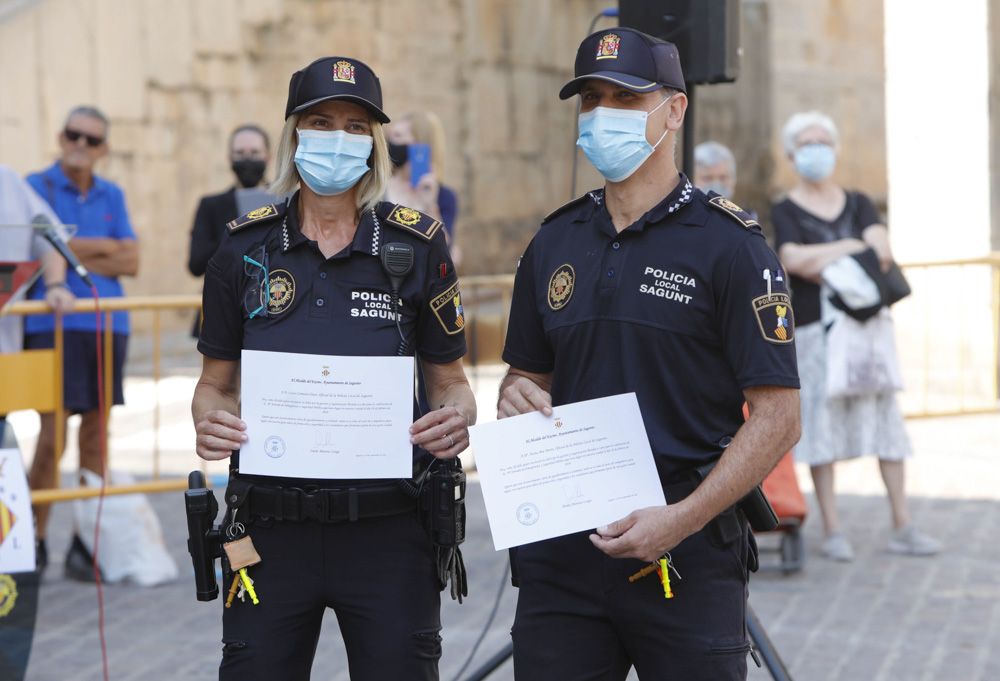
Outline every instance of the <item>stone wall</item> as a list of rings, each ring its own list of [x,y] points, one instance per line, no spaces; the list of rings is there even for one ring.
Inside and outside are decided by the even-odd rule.
[[[775,125],[771,115],[773,95],[771,86],[770,29],[772,7],[767,1],[751,0],[742,2],[740,36],[743,51],[739,76],[736,82],[697,87],[695,91],[696,122],[695,141],[717,140],[733,150],[738,166],[735,201],[746,208],[757,211],[760,216],[766,217],[771,196],[771,179],[775,163],[768,143]]]
[[[593,17],[609,0],[39,0],[0,1],[0,70],[0,161],[24,173],[49,163],[56,153],[56,136],[69,106],[93,102],[112,116],[111,155],[99,171],[124,186],[135,226],[143,242],[141,274],[127,289],[134,293],[196,292],[201,285],[185,271],[190,225],[198,196],[225,189],[232,180],[224,153],[227,133],[237,124],[254,120],[276,135],[280,129],[289,74],[318,56],[339,52],[365,60],[381,75],[389,115],[417,108],[433,109],[444,119],[449,135],[447,182],[458,190],[466,273],[508,272],[542,217],[570,197],[574,102],[561,102],[555,93],[571,73],[576,47]],[[789,112],[816,107],[830,112],[842,126],[845,154],[838,170],[840,180],[881,197],[885,194],[881,2],[860,0],[744,0],[744,71],[739,83],[701,88],[698,139],[715,137],[734,146],[741,162],[741,197],[763,213],[769,196],[792,179],[780,149],[779,128]],[[576,193],[601,183],[582,159]]]
[[[698,119],[697,140],[716,139],[732,147],[739,163],[739,185],[736,199],[766,217],[769,203],[794,183],[796,177],[782,147],[781,128],[790,115],[799,111],[817,109],[829,114],[839,126],[842,146],[834,178],[848,187],[864,190],[884,207],[887,193],[885,127],[884,22],[882,0],[743,0],[741,34],[743,56],[740,76],[736,83],[705,86],[697,91]]]
[[[135,226],[144,244],[141,274],[128,290],[139,293],[195,292],[200,285],[184,271],[190,224],[199,195],[223,190],[232,181],[225,156],[226,135],[236,124],[255,120],[276,136],[280,129],[290,73],[318,56],[339,52],[365,60],[381,75],[389,115],[426,107],[441,114],[449,133],[447,182],[459,191],[468,271],[508,271],[541,216],[567,198],[574,105],[557,100],[558,87],[570,76],[576,45],[596,11],[607,2],[576,0],[217,0],[37,0],[5,13],[0,24],[0,81],[6,94],[0,100],[0,161],[24,173],[49,163],[56,153],[56,136],[69,106],[94,102],[112,117],[111,154],[99,171],[124,186]]]

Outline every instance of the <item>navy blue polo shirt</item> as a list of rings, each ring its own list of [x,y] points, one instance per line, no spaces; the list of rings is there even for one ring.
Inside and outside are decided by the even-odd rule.
[[[322,254],[317,244],[300,233],[298,214],[298,193],[285,204],[263,209],[271,214],[231,230],[207,266],[203,300],[204,320],[197,349],[208,357],[239,362],[241,349],[347,356],[395,356],[401,340],[392,310],[390,281],[381,266],[379,255],[383,243],[400,242],[413,246],[415,264],[399,290],[402,331],[408,341],[408,353],[434,363],[449,363],[465,355],[464,312],[444,232],[429,218],[409,209],[381,203],[375,216],[370,210],[362,215],[352,243],[328,259]],[[244,256],[268,268],[268,284],[262,296],[263,269],[244,260]],[[394,221],[399,216],[415,225],[411,230]],[[432,232],[430,239],[421,232]]]
[[[718,457],[725,438],[733,436],[742,423],[743,388],[767,385],[799,388],[794,345],[794,321],[785,280],[777,258],[756,226],[738,207],[720,197],[710,198],[681,177],[680,183],[664,200],[619,235],[604,204],[603,190],[591,192],[549,216],[526,250],[517,270],[504,358],[513,368],[551,375],[553,405],[558,405],[635,391],[655,458],[662,475],[669,476]]]

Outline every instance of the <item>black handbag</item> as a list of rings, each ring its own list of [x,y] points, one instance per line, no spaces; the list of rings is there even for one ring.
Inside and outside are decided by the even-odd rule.
[[[874,316],[883,307],[889,307],[912,293],[911,289],[901,270],[897,264],[893,263],[888,271],[882,272],[878,256],[872,247],[864,251],[848,256],[856,261],[877,287],[879,294],[879,302],[871,306],[862,308],[852,308],[846,304],[836,290],[833,290],[830,299],[834,306],[856,320],[864,321]]]
[[[887,272],[881,273],[884,286],[880,285],[880,291],[882,291],[883,303],[886,306],[890,306],[912,294],[912,290],[901,269],[894,261]]]

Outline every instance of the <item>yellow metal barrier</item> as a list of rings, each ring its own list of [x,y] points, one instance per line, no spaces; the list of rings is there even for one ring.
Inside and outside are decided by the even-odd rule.
[[[959,406],[948,409],[930,409],[927,396],[932,388],[930,377],[933,357],[929,349],[932,323],[928,313],[924,313],[923,389],[924,398],[920,408],[906,411],[907,418],[1000,412],[998,359],[1000,355],[1000,251],[980,258],[906,263],[902,265],[914,285],[914,295],[901,305],[921,304],[920,278],[921,273],[938,271],[944,268],[989,267],[991,274],[990,302],[993,338],[989,361],[991,401],[987,404],[967,405],[963,391],[959,393]],[[135,296],[100,300],[100,310],[105,313],[105,351],[110,357],[112,336],[110,312],[122,310],[133,312],[148,311],[153,314],[152,380],[157,389],[153,414],[153,480],[129,485],[108,486],[107,494],[118,494],[175,491],[186,488],[186,480],[181,478],[160,479],[160,404],[158,388],[162,375],[161,312],[171,310],[200,310],[201,298],[197,295],[175,295],[171,296]],[[466,363],[472,367],[499,362],[507,326],[514,276],[510,275],[463,276],[461,282],[466,313],[469,348]],[[52,352],[47,356],[57,367],[34,366],[44,358],[32,357],[31,380],[19,381],[20,385],[39,385],[45,382],[56,384],[60,394],[56,402],[42,398],[40,404],[61,407],[61,365],[53,360],[62,353]],[[58,479],[53,489],[33,490],[32,497],[34,503],[48,503],[89,497],[98,494],[99,490],[84,488],[58,489]],[[23,301],[9,306],[8,313],[21,315],[50,314],[52,310],[42,301]],[[112,362],[105,362],[106,404],[111,402]],[[95,300],[77,300],[73,312],[95,311]],[[962,373],[967,371],[964,349],[959,359]],[[61,327],[57,325],[57,345],[61,347]],[[63,440],[63,432],[56,435],[60,444]],[[25,408],[22,394],[19,408]],[[0,371],[6,366],[0,359]]]
[[[56,412],[56,444],[57,458],[53,488],[32,490],[32,503],[40,504],[86,498],[100,494],[100,490],[88,488],[59,489],[59,465],[65,441],[62,399],[62,324],[56,323],[56,349],[33,356],[34,351],[10,355],[0,355],[0,369],[13,368],[19,376],[27,372],[31,380],[17,383],[25,388],[9,403],[0,404],[0,413],[26,408]],[[153,315],[153,330],[152,377],[157,390],[162,374],[161,335],[161,313],[166,310],[200,309],[201,297],[197,295],[176,295],[172,296],[137,296],[102,299],[98,302],[92,299],[78,299],[71,312],[95,312],[98,308],[105,315],[102,323],[104,356],[109,359],[112,355],[113,334],[111,313],[115,311],[150,311]],[[152,448],[153,480],[129,485],[109,485],[106,490],[108,495],[153,492],[175,491],[187,488],[186,478],[160,480],[160,406],[158,391],[153,412],[153,443]],[[51,314],[53,310],[43,301],[20,301],[9,306],[6,312],[12,315],[28,315]],[[109,411],[113,396],[113,361],[104,361],[104,402]],[[48,392],[45,387],[52,384],[54,392]]]
[[[1000,412],[1000,251],[978,258],[910,262],[901,265],[914,289],[914,295],[895,309],[901,354],[906,354],[907,346],[919,346],[919,388],[910,388],[903,395],[904,402],[917,402],[903,411],[907,418],[923,418]],[[940,368],[950,354],[947,348],[938,351],[935,346],[945,345],[947,341],[957,344],[957,367]],[[978,402],[970,402],[969,379],[980,385]],[[912,305],[920,305],[921,324],[915,326],[912,317]],[[969,327],[978,320],[985,337],[981,337]],[[978,362],[972,347],[976,340],[987,348],[979,347]],[[934,407],[931,403],[934,398],[947,406]],[[969,286],[968,280],[974,278],[978,270],[981,276]],[[983,329],[988,319],[990,329]]]

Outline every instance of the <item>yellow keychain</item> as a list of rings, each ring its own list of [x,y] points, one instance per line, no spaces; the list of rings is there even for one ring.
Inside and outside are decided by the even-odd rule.
[[[668,551],[655,562],[643,568],[628,578],[629,582],[632,583],[642,578],[655,571],[659,577],[664,589],[664,595],[666,599],[672,599],[674,596],[671,586],[669,572],[672,570],[677,578],[682,579],[674,564]]]
[[[665,557],[661,557],[658,561],[659,566],[657,571],[664,589],[664,595],[666,599],[672,599],[674,595],[671,588],[669,572],[669,560]]]
[[[238,573],[246,592],[250,597],[253,605],[259,605],[259,600],[254,589],[252,581],[249,579],[246,567],[239,569]]]

